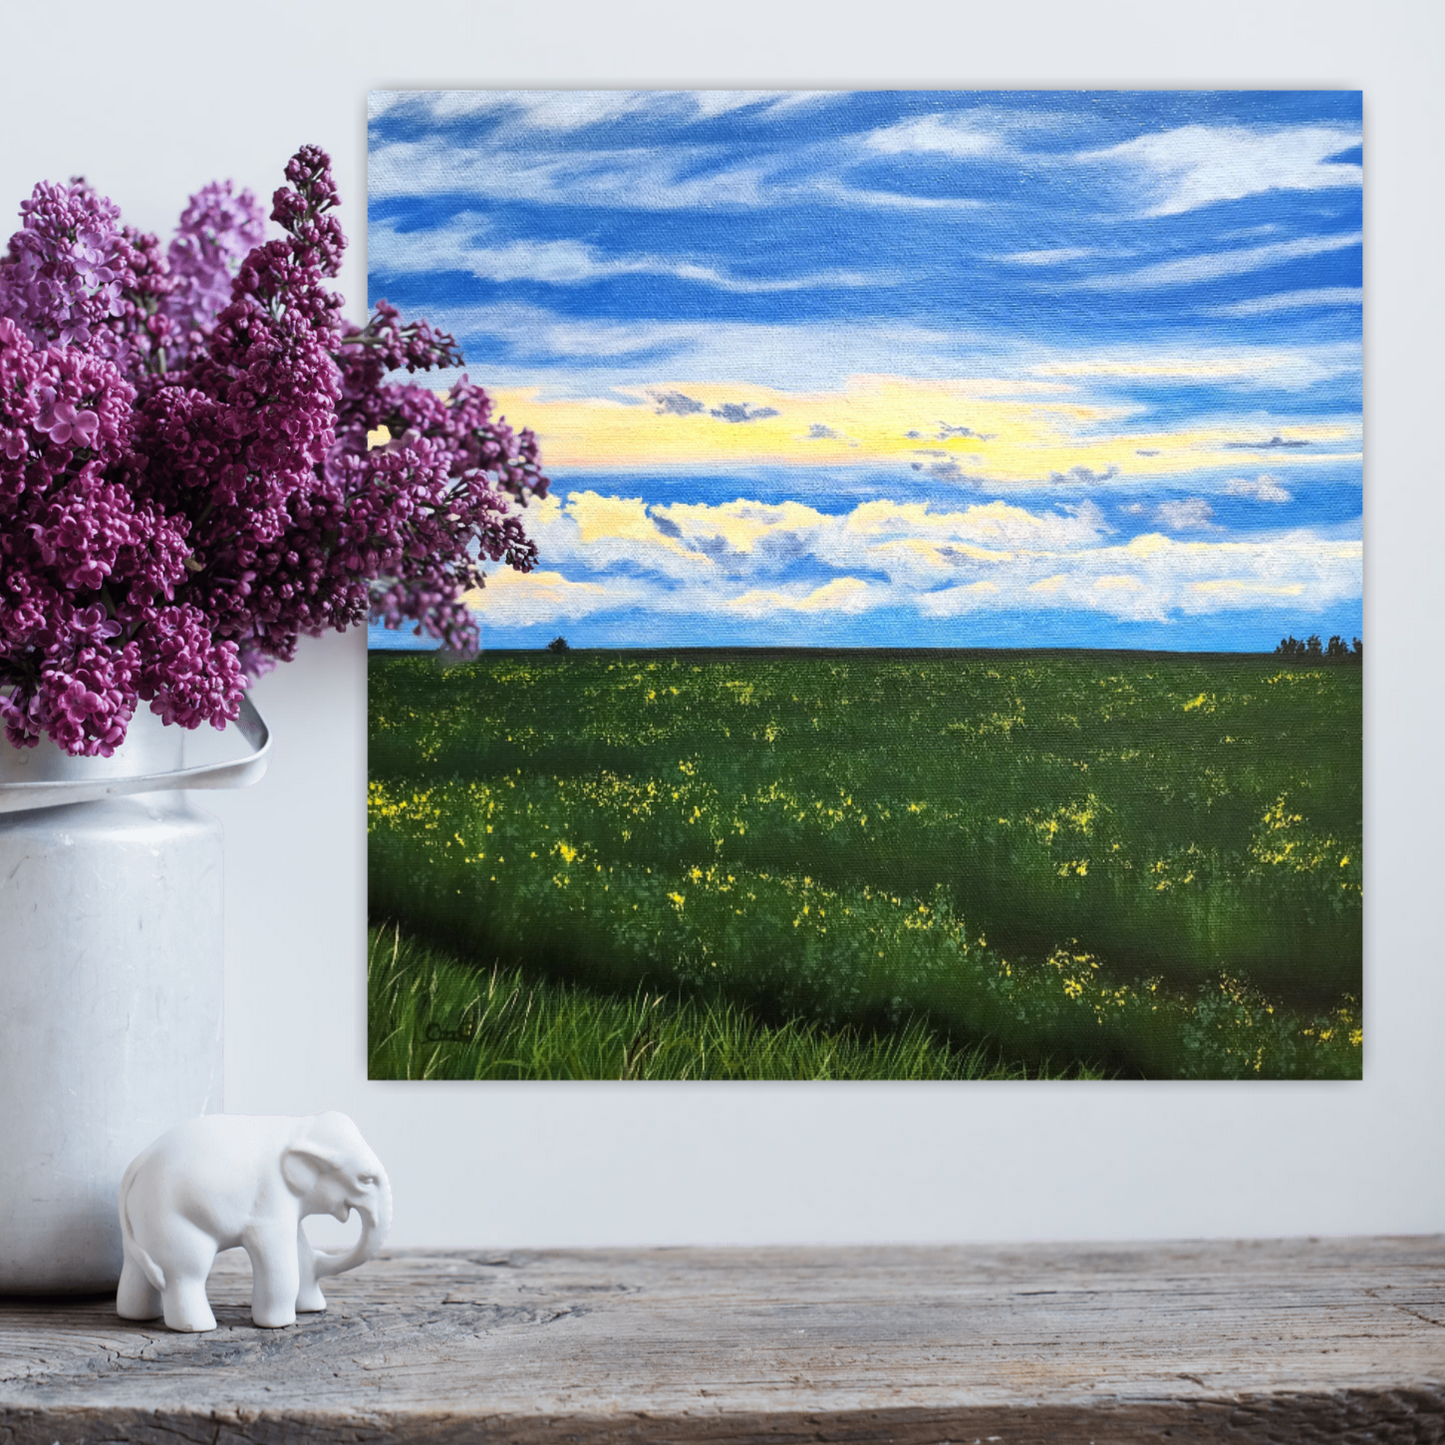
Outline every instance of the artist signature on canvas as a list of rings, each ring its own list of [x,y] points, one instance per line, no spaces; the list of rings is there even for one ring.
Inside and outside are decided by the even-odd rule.
[[[424,1033],[424,1040],[429,1043],[444,1042],[470,1042],[475,1032],[475,1025],[472,1021],[464,1020],[459,1024],[451,1027],[446,1026],[434,1020],[429,1020]]]

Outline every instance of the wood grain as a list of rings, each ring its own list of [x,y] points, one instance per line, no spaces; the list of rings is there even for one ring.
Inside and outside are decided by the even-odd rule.
[[[329,1311],[274,1332],[250,1325],[245,1256],[223,1256],[211,1281],[218,1330],[195,1337],[117,1319],[111,1300],[0,1300],[0,1445],[63,1442],[499,1441],[536,1445],[643,1445],[647,1442],[886,1442],[890,1445],[1160,1441],[1445,1441],[1445,1237],[1121,1245],[830,1249],[676,1249],[556,1252],[392,1253],[328,1284]]]

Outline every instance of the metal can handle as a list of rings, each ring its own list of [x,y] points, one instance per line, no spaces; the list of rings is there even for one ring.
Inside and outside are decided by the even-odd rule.
[[[235,726],[253,750],[243,758],[170,771],[126,776],[23,782],[0,785],[0,814],[100,800],[106,798],[166,790],[213,789],[247,786],[259,780],[266,771],[271,741],[268,727],[248,697],[243,696]]]

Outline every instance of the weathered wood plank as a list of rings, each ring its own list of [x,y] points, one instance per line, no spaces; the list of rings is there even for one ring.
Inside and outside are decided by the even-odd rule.
[[[764,1249],[390,1254],[328,1284],[331,1309],[282,1331],[256,1330],[248,1318],[249,1273],[243,1255],[223,1256],[210,1285],[219,1329],[199,1337],[117,1319],[110,1300],[0,1302],[0,1445],[111,1440],[139,1442],[504,1441],[533,1445],[835,1441],[843,1445],[1058,1441],[1445,1441],[1445,1237],[1121,1245],[832,1249]]]

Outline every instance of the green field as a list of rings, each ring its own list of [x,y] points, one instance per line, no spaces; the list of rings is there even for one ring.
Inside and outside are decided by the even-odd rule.
[[[637,1077],[625,1047],[540,1050],[522,1041],[534,1020],[488,1013],[487,979],[509,976],[508,997],[595,1003],[594,1029],[620,1036],[637,1025],[616,1007],[677,1010],[668,1038],[729,1025],[727,1060],[680,1044],[647,1077],[979,1076],[1359,1077],[1361,1070],[1361,671],[1261,657],[1062,652],[741,652],[494,654],[445,668],[427,654],[371,654],[370,909],[395,944],[391,968],[372,967],[372,1077]],[[910,1074],[889,1050],[926,1041],[943,1052]],[[847,1045],[873,1060],[824,1069]],[[780,1038],[825,1040],[807,1059]],[[490,1053],[477,1052],[484,1014]]]
[[[797,1079],[950,1080],[966,1079],[1099,1077],[1097,1070],[1071,1063],[1030,1067],[1005,1061],[985,1043],[956,1048],[919,1018],[887,1031],[829,1028],[799,1018],[769,1026],[750,1011],[719,997],[693,1001],[640,987],[632,996],[607,997],[581,986],[528,977],[522,969],[479,971],[446,951],[405,938],[396,925],[370,932],[368,970],[371,1024],[370,1075],[375,1078]]]

